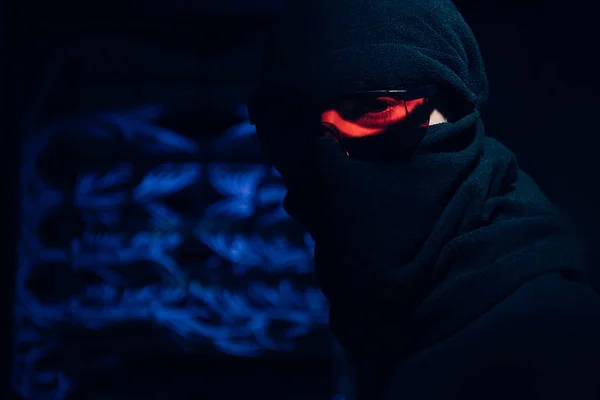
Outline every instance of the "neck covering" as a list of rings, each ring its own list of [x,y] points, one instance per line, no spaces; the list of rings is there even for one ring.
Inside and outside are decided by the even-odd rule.
[[[297,119],[302,110],[292,109],[271,120],[257,120],[257,132],[266,153],[281,172],[288,189],[285,205],[290,215],[306,224],[314,239],[316,271],[330,306],[330,325],[335,337],[357,357],[405,357],[459,330],[519,288],[525,282],[551,270],[580,277],[581,252],[568,226],[529,176],[519,169],[513,154],[498,142],[486,137],[480,113],[487,95],[487,81],[481,55],[471,30],[451,2],[443,0],[292,0],[274,27],[266,51],[261,86],[287,88],[272,104],[285,109],[286,93],[305,92],[321,97],[362,90],[392,89],[431,83],[453,94],[463,113],[449,122],[430,127],[410,158],[402,163],[365,163],[347,157],[332,139],[322,138],[304,147],[297,146],[312,127]]]

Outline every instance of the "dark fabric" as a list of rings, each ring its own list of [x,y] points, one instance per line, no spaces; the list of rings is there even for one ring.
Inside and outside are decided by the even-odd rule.
[[[554,271],[578,275],[583,264],[580,251],[566,224],[528,176],[518,169],[512,154],[498,143],[483,136],[482,125],[475,114],[456,123],[432,126],[409,163],[386,165],[362,163],[347,158],[331,140],[324,139],[317,143],[315,183],[287,193],[286,206],[292,215],[298,215],[307,223],[316,243],[315,254],[317,273],[331,306],[331,328],[338,339],[349,348],[365,357],[387,355],[406,356],[451,334],[501,301],[525,282],[542,274]],[[469,140],[447,140],[452,136],[468,136]],[[461,143],[459,148],[445,147],[446,143]],[[312,195],[295,194],[307,189]]]
[[[383,385],[373,384],[364,386],[360,399],[411,400],[429,399],[442,400],[565,400],[596,400],[600,398],[600,345],[598,341],[600,334],[600,298],[586,285],[570,280],[558,273],[549,273],[524,283],[519,289],[477,319],[446,339],[442,340],[413,356],[398,360],[387,371],[387,383]]]
[[[455,335],[511,296],[527,282],[552,273],[579,282],[586,262],[567,222],[557,212],[529,176],[520,170],[512,153],[496,141],[485,137],[480,113],[487,94],[486,76],[478,47],[469,28],[451,2],[440,0],[292,0],[275,27],[269,43],[261,83],[263,87],[287,88],[290,99],[296,91],[321,97],[355,90],[386,89],[424,84],[437,84],[467,106],[463,115],[447,123],[431,126],[408,161],[394,164],[366,163],[348,158],[331,138],[304,143],[301,138],[314,128],[309,121],[303,121],[300,108],[274,112],[274,118],[257,118],[257,132],[270,159],[281,172],[288,188],[285,207],[292,216],[306,224],[316,242],[315,257],[317,274],[331,306],[330,323],[334,334],[363,367],[374,361],[384,369],[370,385],[382,391],[395,380],[392,367]],[[262,108],[286,109],[286,96],[283,92],[272,104],[262,103]]]
[[[298,90],[321,95],[332,95],[361,90],[392,89],[418,85],[425,83],[450,85],[468,101],[479,106],[485,102],[487,95],[487,80],[477,43],[469,28],[450,1],[428,0],[417,1],[395,0],[337,0],[329,1],[310,0],[306,1],[291,1],[273,28],[264,61],[262,80],[262,85],[288,86]]]

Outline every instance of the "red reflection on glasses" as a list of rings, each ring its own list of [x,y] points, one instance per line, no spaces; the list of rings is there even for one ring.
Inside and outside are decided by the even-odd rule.
[[[425,104],[426,100],[424,98],[408,101],[396,99],[392,97],[377,97],[372,101],[365,103],[358,100],[344,100],[338,108],[327,110],[321,114],[321,122],[325,122],[331,124],[336,127],[342,137],[362,137],[375,135],[384,131],[392,125],[404,120],[413,111],[419,106]],[[351,118],[343,116],[353,114]]]

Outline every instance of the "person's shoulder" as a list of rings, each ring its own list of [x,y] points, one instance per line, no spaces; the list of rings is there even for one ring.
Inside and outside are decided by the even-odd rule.
[[[502,343],[510,338],[513,347],[518,347],[518,353],[523,357],[528,356],[539,360],[549,357],[554,357],[555,361],[568,354],[575,356],[592,358],[593,353],[596,357],[596,361],[600,363],[600,296],[586,283],[572,279],[567,275],[559,273],[550,273],[539,276],[524,283],[515,291],[475,321],[464,327],[461,333],[471,338],[478,337],[480,342],[492,345],[486,339],[498,341],[498,336],[502,336]]]
[[[588,285],[558,272],[542,275],[527,282],[470,326],[465,328],[464,333],[471,330],[479,333],[470,338],[477,339],[484,354],[496,354],[487,357],[479,371],[466,387],[476,387],[475,381],[484,381],[491,374],[496,375],[504,368],[509,380],[525,379],[531,386],[530,391],[517,391],[527,397],[515,396],[511,398],[598,400],[600,395],[600,296]],[[512,391],[512,383],[506,382]],[[521,378],[514,378],[515,374]]]
[[[518,314],[521,325],[513,327],[523,338],[528,347],[524,350],[535,366],[540,381],[539,390],[547,392],[548,398],[580,392],[574,399],[587,398],[593,393],[599,396],[600,382],[600,296],[586,283],[570,279],[563,274],[553,273],[541,276],[526,283],[516,292],[505,300],[504,305],[511,313]]]
[[[515,292],[504,300],[499,306],[503,308],[506,313],[518,316],[520,327],[514,327],[524,331],[528,336],[535,337],[538,344],[549,343],[559,341],[564,345],[567,339],[578,339],[580,343],[586,338],[600,344],[600,297],[587,283],[574,279],[570,279],[568,275],[557,273],[551,273],[540,276],[525,283]],[[578,343],[573,343],[574,347]]]
[[[508,304],[521,308],[526,312],[532,328],[536,326],[543,328],[560,322],[562,327],[559,331],[572,331],[577,327],[584,327],[600,329],[600,296],[586,283],[575,279],[571,279],[568,275],[559,273],[551,273],[542,275],[523,284],[518,290],[505,300]]]

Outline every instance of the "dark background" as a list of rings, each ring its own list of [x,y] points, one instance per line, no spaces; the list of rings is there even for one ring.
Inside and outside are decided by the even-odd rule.
[[[13,233],[20,228],[15,211],[19,203],[17,175],[23,136],[62,117],[79,115],[107,108],[119,108],[159,101],[167,103],[221,104],[222,116],[194,114],[202,122],[170,118],[180,131],[199,124],[206,126],[206,141],[215,137],[237,118],[227,111],[227,105],[243,104],[258,72],[263,34],[283,1],[279,0],[157,1],[140,2],[95,1],[72,4],[65,2],[13,2],[5,13],[4,57],[7,61],[7,91],[2,91],[10,129],[3,135],[2,158],[5,182],[7,252],[4,283],[7,319],[12,327],[17,258]],[[457,1],[480,42],[489,75],[491,95],[486,121],[488,134],[500,139],[517,154],[522,168],[536,179],[544,192],[575,220],[589,248],[594,267],[600,261],[600,200],[596,186],[599,169],[597,115],[600,104],[597,53],[598,34],[590,7],[577,0],[569,2]],[[330,344],[323,334],[291,353],[268,352],[254,358],[229,356],[208,346],[188,352],[172,351],[164,344],[162,332],[140,335],[139,327],[123,325],[102,336],[102,343],[95,335],[65,333],[67,343],[77,342],[94,353],[109,352],[111,348],[126,348],[132,354],[124,361],[92,377],[83,375],[72,398],[186,398],[191,394],[204,398],[233,398],[243,394],[272,399],[331,398],[333,382],[340,377],[332,372]],[[67,50],[76,52],[77,67],[59,60]],[[595,267],[591,272],[593,285],[599,288],[600,278]],[[11,367],[12,344],[7,346],[6,367]],[[40,102],[40,92],[52,101]],[[51,80],[61,76],[58,86]]]

